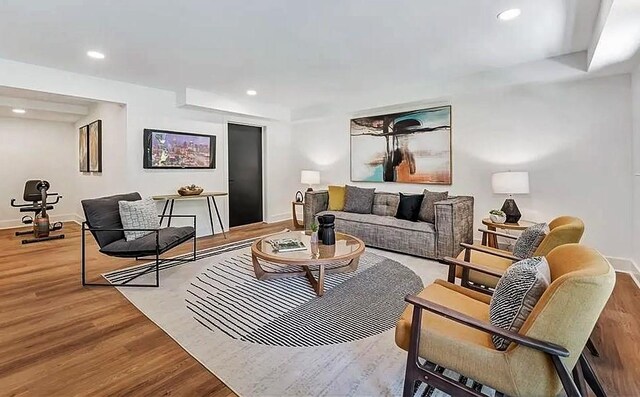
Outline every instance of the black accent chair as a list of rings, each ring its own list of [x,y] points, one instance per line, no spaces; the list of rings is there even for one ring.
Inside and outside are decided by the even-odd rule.
[[[193,226],[159,228],[155,229],[124,229],[121,221],[118,201],[137,201],[142,199],[139,193],[131,193],[99,198],[83,200],[81,201],[86,221],[82,223],[82,252],[81,256],[82,286],[145,287],[158,287],[160,264],[169,261],[191,262],[196,260],[196,215],[172,215],[172,217],[193,218]],[[117,284],[89,283],[86,279],[85,236],[87,231],[91,232],[99,247],[101,253],[109,256],[123,258],[135,258],[141,260],[154,258],[154,263],[149,266],[141,267],[139,271],[135,271],[123,281]],[[193,255],[187,258],[181,257],[161,260],[160,255],[190,240],[193,240]],[[155,271],[155,284],[134,284],[130,282],[137,278]],[[124,235],[124,231],[145,231],[152,232],[142,237],[128,242]]]

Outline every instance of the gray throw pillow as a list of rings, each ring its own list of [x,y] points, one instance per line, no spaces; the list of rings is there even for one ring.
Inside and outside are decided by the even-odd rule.
[[[344,212],[367,214],[371,214],[373,205],[375,192],[375,188],[368,189],[355,187],[355,186],[346,185]]]
[[[120,201],[118,202],[121,221],[124,229],[155,229],[159,228],[159,220],[157,212],[157,208],[154,200],[150,198],[146,198],[138,201]],[[152,233],[151,231],[124,231],[126,241],[131,241]]]
[[[525,229],[514,244],[513,255],[519,258],[529,258],[533,256],[538,247],[549,232],[549,226],[545,223],[539,223]]]
[[[389,193],[374,193],[374,200],[372,210],[372,214],[376,215],[385,216],[394,216],[397,212],[400,200],[399,194]]]
[[[532,311],[536,304],[551,282],[550,270],[545,257],[526,258],[510,266],[499,280],[490,301],[489,313],[491,325],[515,332],[518,332]],[[499,336],[492,335],[493,345],[499,350],[506,350],[511,342]]]
[[[435,202],[445,200],[448,198],[448,192],[432,192],[425,189],[423,193],[424,195],[418,216],[418,220],[425,222],[431,223],[435,223],[435,208],[434,206]]]

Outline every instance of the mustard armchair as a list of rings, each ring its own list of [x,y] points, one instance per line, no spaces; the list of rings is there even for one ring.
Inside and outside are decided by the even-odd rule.
[[[478,392],[442,375],[435,366],[447,368],[498,391],[497,395],[524,396],[556,396],[563,388],[568,396],[586,396],[586,381],[595,376],[582,354],[587,340],[614,287],[616,274],[608,261],[594,249],[576,244],[566,244],[552,250],[547,256],[551,274],[551,284],[541,297],[518,333],[495,327],[489,324],[489,295],[441,280],[427,287],[416,296],[407,296],[406,301],[410,303],[396,325],[395,340],[397,345],[408,352],[404,389],[405,397],[413,394],[416,381],[421,381],[452,395],[481,396]],[[490,335],[498,335],[513,341],[506,351],[495,350]],[[485,272],[483,268],[473,267],[476,271]],[[573,369],[573,378],[567,369]]]
[[[458,265],[448,257],[444,259],[450,263],[448,281],[454,284],[456,276],[461,279],[461,285],[468,288],[482,291],[494,288],[500,276],[511,264],[525,258],[518,258],[508,251],[489,247],[482,245],[460,243],[464,249],[457,257],[458,261],[470,262],[493,270],[497,276],[470,270]],[[584,224],[582,220],[576,217],[568,216],[562,216],[552,220],[549,224],[550,231],[535,251],[534,256],[545,256],[552,250],[560,245],[572,243],[579,243],[584,231]],[[502,233],[483,229],[479,229],[483,234],[483,243],[486,242],[486,235],[490,234],[511,239],[517,239],[517,236]]]

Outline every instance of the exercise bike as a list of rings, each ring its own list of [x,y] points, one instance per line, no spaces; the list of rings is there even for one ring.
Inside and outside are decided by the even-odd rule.
[[[47,211],[52,210],[62,197],[57,193],[48,193],[50,186],[49,182],[44,180],[30,180],[25,183],[23,201],[32,203],[16,204],[16,199],[11,199],[11,207],[20,208],[20,212],[34,212],[34,216],[26,215],[22,217],[22,224],[33,224],[33,228],[29,230],[19,231],[14,234],[17,236],[33,234],[33,238],[29,239],[23,239],[21,244],[26,244],[65,238],[64,234],[50,235],[51,232],[62,229],[64,223],[58,222],[50,223],[49,217]],[[49,197],[55,197],[54,201],[47,201]]]

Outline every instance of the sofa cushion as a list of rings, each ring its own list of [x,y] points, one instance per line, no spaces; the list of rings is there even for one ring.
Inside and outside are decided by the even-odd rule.
[[[141,200],[140,194],[136,192],[134,193],[124,194],[98,198],[82,200],[81,202],[87,223],[90,228],[109,229],[119,229],[123,228],[121,221],[118,201],[132,201]],[[110,243],[124,238],[124,233],[121,231],[110,231],[98,232],[92,231],[92,234],[101,248]]]
[[[159,219],[155,202],[152,198],[135,201],[119,201],[119,210],[122,224],[124,229],[155,229],[159,228]],[[129,231],[125,230],[124,233],[126,241],[131,241],[152,233],[152,231]]]
[[[524,323],[536,304],[551,282],[549,265],[544,257],[526,258],[510,266],[499,280],[490,302],[489,311],[490,321],[492,325],[517,333]],[[506,350],[511,342],[497,335],[492,336],[493,343],[498,350]]]
[[[519,258],[527,258],[531,257],[549,232],[549,226],[545,223],[539,223],[525,229],[514,244],[513,255]]]
[[[131,241],[127,241],[123,238],[113,242],[101,248],[100,252],[113,256],[126,257],[136,257],[150,255],[155,255],[156,251],[156,233],[155,232]],[[168,250],[177,246],[193,237],[195,232],[193,226],[187,226],[183,227],[171,227],[160,229],[158,233],[158,241],[160,254]]]
[[[337,221],[338,220],[361,223],[365,224],[374,225],[386,226],[399,229],[435,234],[435,229],[434,225],[422,222],[414,222],[406,220],[398,219],[394,217],[374,215],[372,214],[364,214],[350,213],[342,211],[322,211],[317,215],[331,214],[335,216]]]
[[[328,202],[328,210],[337,211],[341,211],[344,209],[345,201],[345,195],[346,191],[345,186],[333,186],[329,185],[328,188],[329,201]]]
[[[346,186],[345,200],[344,211],[346,212],[366,214],[371,214],[375,192],[375,188],[368,189],[347,185]]]
[[[426,189],[425,189],[423,193],[423,200],[422,200],[419,212],[418,219],[419,220],[424,222],[435,223],[435,202],[445,200],[448,198],[448,192],[432,192]]]
[[[418,216],[420,208],[424,195],[406,195],[402,193],[399,193],[399,200],[400,198],[398,209],[395,215],[396,218],[401,219],[412,221],[414,222],[418,220]]]
[[[374,196],[373,208],[372,209],[372,214],[376,215],[385,216],[389,216],[393,217],[397,212],[400,200],[399,194],[380,192],[376,192]]]

